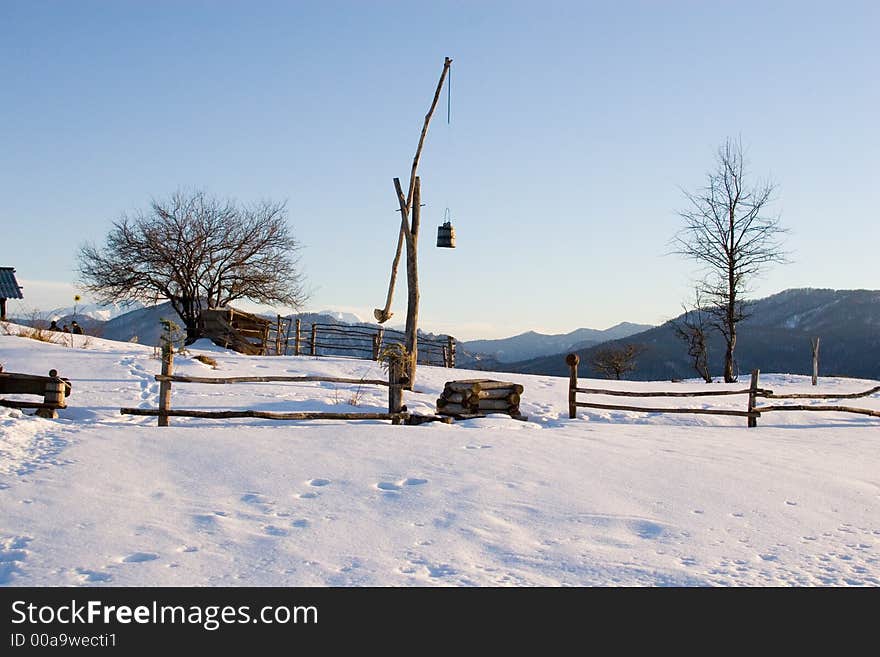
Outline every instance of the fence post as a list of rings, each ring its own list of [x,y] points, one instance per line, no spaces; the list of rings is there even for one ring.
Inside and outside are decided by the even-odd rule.
[[[812,385],[816,387],[818,378],[818,365],[819,347],[820,339],[818,336],[811,339],[812,359],[812,364],[813,368],[812,373]]]
[[[578,382],[578,372],[579,356],[575,353],[571,353],[566,356],[565,362],[569,365],[570,371],[569,394],[568,398],[569,410],[569,417],[572,419],[576,417],[576,390]]]
[[[301,355],[301,319],[297,318],[295,322],[295,356]]]
[[[451,368],[455,368],[455,338],[451,336],[447,336],[448,363],[447,367]]]
[[[281,345],[282,341],[281,337],[282,331],[282,318],[279,313],[277,316],[276,333],[276,340],[275,351],[276,355],[281,355]]]
[[[374,361],[378,361],[380,352],[383,335],[383,327],[378,327],[376,335],[372,336],[373,350],[372,357]]]
[[[159,406],[158,427],[170,426],[170,420],[168,415],[161,412],[170,410],[171,404],[171,381],[160,381],[159,398]],[[163,376],[172,376],[173,372],[173,347],[170,345],[165,345],[163,351],[161,372]]]
[[[759,369],[754,369],[751,374],[750,388],[748,400],[748,409],[749,413],[753,413],[756,405],[757,391],[758,389]],[[757,426],[757,418],[751,415],[748,418],[748,427],[753,428]]]
[[[312,356],[316,355],[317,326],[317,324],[313,323],[311,329],[311,335],[310,352]]]
[[[52,380],[46,383],[44,389],[44,404],[60,407],[64,406],[65,383],[57,376],[57,370],[53,369],[48,373]],[[54,419],[59,417],[55,408],[39,408],[35,414],[39,417],[50,419]]]
[[[402,412],[403,408],[402,398],[403,388],[402,378],[403,364],[399,359],[393,357],[389,357],[388,362],[389,384],[389,413],[393,414]],[[391,424],[399,425],[401,420],[398,419],[393,419]]]

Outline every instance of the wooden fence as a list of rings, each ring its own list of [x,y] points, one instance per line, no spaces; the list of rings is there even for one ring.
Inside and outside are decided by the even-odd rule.
[[[36,409],[36,415],[50,419],[58,418],[57,410],[66,408],[65,398],[71,394],[71,384],[68,379],[59,377],[56,369],[50,370],[47,377],[21,373],[5,372],[0,364],[0,394],[29,395],[35,395],[44,397],[42,402],[0,399],[0,406],[21,409]]]
[[[288,345],[292,344],[292,354],[317,356],[332,355],[341,355],[376,360],[384,347],[393,344],[405,344],[405,334],[400,331],[379,327],[375,328],[364,326],[317,323],[306,325],[299,319],[295,319],[285,340],[285,353],[290,353]],[[437,338],[418,337],[418,363],[455,368],[456,342],[452,336],[441,336]]]
[[[389,375],[388,380],[343,378],[312,376],[250,376],[217,378],[173,375],[173,353],[167,352],[163,357],[161,374],[155,375],[155,379],[160,382],[159,405],[158,409],[120,408],[121,414],[158,417],[158,426],[170,426],[170,417],[190,417],[216,419],[241,418],[256,418],[278,420],[391,420],[394,425],[410,419],[403,403],[403,388],[408,381],[400,364],[391,360],[388,369]],[[388,413],[288,412],[246,410],[228,410],[216,411],[171,409],[171,383],[224,384],[251,383],[258,382],[284,382],[289,383],[322,382],[384,386],[388,386]]]
[[[826,411],[862,414],[874,417],[880,417],[880,411],[864,408],[835,405],[758,405],[757,398],[776,399],[819,399],[823,400],[864,398],[880,392],[880,385],[863,392],[842,394],[818,394],[808,393],[776,394],[771,390],[759,388],[759,370],[753,370],[748,388],[736,390],[714,390],[683,392],[637,392],[578,387],[578,373],[579,355],[571,353],[565,360],[570,369],[569,393],[568,397],[569,417],[575,419],[579,407],[609,410],[616,410],[651,413],[675,413],[721,415],[747,417],[747,427],[757,427],[757,420],[763,413],[781,411]],[[586,394],[642,398],[672,397],[681,398],[740,395],[748,396],[746,410],[724,409],[647,407],[577,401],[577,393]]]

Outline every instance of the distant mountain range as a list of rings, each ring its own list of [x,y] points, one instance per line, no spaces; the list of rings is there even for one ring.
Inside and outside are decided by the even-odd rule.
[[[810,337],[820,337],[820,374],[880,379],[880,291],[871,290],[792,289],[749,303],[750,317],[740,323],[735,355],[739,373],[746,374],[756,368],[766,372],[809,374],[811,370]],[[685,343],[675,335],[672,322],[597,346],[574,349],[581,357],[580,374],[585,377],[599,377],[589,363],[598,348],[631,343],[642,345],[646,349],[638,359],[637,369],[628,378],[640,380],[658,380],[696,377],[688,357]],[[569,371],[563,359],[567,351],[563,350],[556,354],[503,364],[505,371],[565,376]],[[724,347],[720,335],[711,334],[709,344],[710,372],[716,376],[721,376]]]
[[[653,328],[651,325],[636,324],[625,322],[604,330],[580,328],[565,334],[543,334],[532,331],[501,339],[485,339],[460,342],[459,349],[473,356],[480,355],[476,360],[487,361],[491,360],[500,363],[509,363],[562,352],[587,348],[611,340],[623,338]]]
[[[50,320],[76,317],[82,324],[81,317],[87,317],[104,322],[124,314],[145,307],[141,302],[132,302],[128,304],[84,304],[76,306],[59,307],[40,314]]]

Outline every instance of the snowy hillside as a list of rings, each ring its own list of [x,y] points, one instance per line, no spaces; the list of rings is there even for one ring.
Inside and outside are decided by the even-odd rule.
[[[72,348],[0,334],[0,361],[6,370],[44,374],[52,367],[73,382],[73,393],[59,420],[45,420],[0,407],[0,585],[879,585],[880,578],[880,420],[860,416],[798,412],[764,415],[756,429],[746,429],[744,418],[597,412],[567,418],[567,379],[546,376],[498,374],[523,384],[522,411],[531,417],[527,424],[498,416],[448,425],[392,426],[386,422],[292,422],[173,419],[171,428],[157,428],[155,419],[119,415],[120,406],[156,407],[158,362],[147,346],[89,338],[87,348]],[[386,409],[386,389],[328,384],[265,384],[226,386],[174,384],[174,408],[357,411]],[[376,363],[340,358],[246,357],[209,346],[204,350],[218,361],[218,372],[186,355],[175,360],[176,372],[195,375],[318,374],[355,377],[382,377]],[[415,392],[404,395],[411,411],[430,412],[446,380],[487,374],[421,366]],[[814,391],[803,376],[767,375],[761,384],[779,390]],[[861,391],[877,382],[823,378],[820,391]],[[705,388],[705,384],[615,383],[630,388]],[[744,406],[741,396],[695,400],[708,406]],[[877,395],[858,404],[880,409]]]

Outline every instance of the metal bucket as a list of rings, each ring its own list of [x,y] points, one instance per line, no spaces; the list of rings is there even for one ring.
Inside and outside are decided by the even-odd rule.
[[[437,240],[437,247],[442,248],[455,248],[455,232],[450,222],[447,222],[438,227]]]

